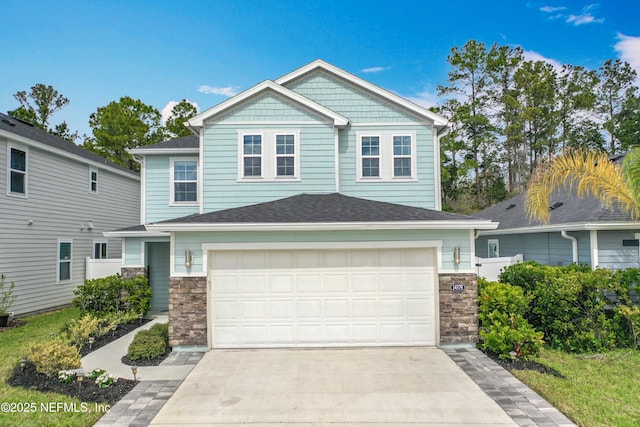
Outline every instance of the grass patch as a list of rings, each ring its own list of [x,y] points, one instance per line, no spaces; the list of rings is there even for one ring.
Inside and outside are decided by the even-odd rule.
[[[526,370],[521,371],[513,370],[512,374],[528,385],[580,426],[594,427],[599,426],[637,426],[640,419],[640,368],[640,350],[620,350],[602,354],[590,355],[568,354],[558,350],[546,349],[534,360],[561,372],[565,379]]]
[[[23,409],[17,412],[8,412],[0,411],[0,427],[52,425],[70,427],[84,427],[93,425],[104,413],[104,408],[98,407],[92,403],[82,405],[81,401],[64,395],[53,393],[44,393],[8,386],[6,382],[14,367],[24,355],[24,349],[31,343],[50,339],[50,333],[58,333],[63,325],[69,320],[79,318],[80,314],[79,310],[74,308],[42,314],[26,318],[27,324],[23,326],[3,331],[0,335],[0,403],[8,402],[16,410]],[[24,406],[29,406],[29,411],[25,413]],[[63,404],[67,405],[66,411]],[[74,403],[76,411],[73,411]],[[42,409],[47,408],[49,412]]]

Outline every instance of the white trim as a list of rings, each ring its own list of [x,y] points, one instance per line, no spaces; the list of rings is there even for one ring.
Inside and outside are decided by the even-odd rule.
[[[269,121],[261,120],[243,120],[235,121],[214,118],[207,121],[207,125],[214,125],[220,123],[230,126],[252,126],[256,127],[273,126],[307,126],[316,124],[320,124],[334,127],[333,121],[329,120],[307,121],[294,120],[290,121],[282,120],[273,120]]]
[[[174,276],[176,274],[175,265],[175,233],[171,233],[170,236],[170,242],[169,240],[170,246],[170,277]]]
[[[147,178],[146,173],[146,156],[142,156],[140,161],[141,167],[140,175],[141,179],[141,194],[140,217],[140,222],[145,224],[146,220],[146,182]]]
[[[598,267],[599,263],[599,259],[598,236],[598,230],[590,230],[590,239],[591,261],[591,266],[594,270]]]
[[[471,266],[475,268],[475,261],[474,261],[476,257],[475,248],[475,230],[469,230],[470,238],[469,244],[470,252],[470,258],[469,262]]]
[[[581,223],[572,223],[548,225],[541,225],[510,229],[493,229],[489,231],[479,231],[478,236],[486,236],[508,234],[523,234],[545,232],[559,232],[563,230],[568,231],[599,230],[619,230],[640,229],[640,224],[632,222],[585,222]]]
[[[238,138],[238,146],[237,150],[238,158],[238,182],[254,182],[258,180],[262,180],[264,178],[265,170],[265,137],[261,131],[243,130],[237,130]],[[244,151],[244,138],[247,136],[260,136],[260,154],[259,156],[255,154],[245,155]],[[247,176],[244,175],[244,164],[245,156],[249,158],[260,158],[260,176],[255,175]]]
[[[73,239],[57,239],[56,252],[56,284],[70,283],[73,279]],[[63,243],[69,243],[70,247],[70,256],[69,260],[60,260],[60,245]],[[69,262],[69,279],[60,280],[60,264],[63,262]]]
[[[445,118],[413,103],[391,92],[381,88],[358,77],[319,59],[318,59],[286,75],[275,80],[277,84],[285,85],[301,76],[317,69],[321,69],[330,73],[338,76],[379,96],[399,105],[412,112],[433,121],[435,126],[445,126],[448,122]]]
[[[440,240],[417,240],[415,241],[338,241],[320,242],[316,241],[300,242],[258,242],[236,243],[203,243],[202,246],[203,253],[209,251],[231,251],[254,250],[295,250],[320,249],[324,250],[341,249],[384,249],[407,248],[433,248],[440,249],[444,243]]]
[[[477,270],[473,269],[439,269],[437,273],[440,274],[477,274]]]
[[[441,151],[440,138],[448,133],[448,131],[444,131],[440,136],[436,128],[432,128],[433,140],[433,146],[434,154],[433,152],[434,174],[434,187],[435,209],[440,211],[442,208],[442,198],[441,175]],[[448,130],[449,126],[444,129]]]
[[[338,128],[334,128],[334,170],[335,190],[336,194],[340,192],[340,164],[339,141],[339,132]]]
[[[102,233],[104,237],[111,238],[141,237],[166,237],[170,236],[170,232],[146,231],[110,231]]]
[[[126,151],[131,154],[145,155],[150,154],[168,155],[169,154],[199,154],[199,148],[147,148],[143,147],[128,149]]]
[[[0,137],[6,137],[9,141],[9,145],[14,141],[17,143],[24,144],[30,147],[33,147],[46,152],[55,154],[62,157],[73,160],[80,163],[104,169],[107,168],[112,172],[116,174],[130,178],[130,179],[139,180],[139,176],[133,171],[130,172],[118,169],[105,163],[99,163],[62,150],[57,149],[40,142],[32,140],[10,132],[5,131],[0,129]]]
[[[281,131],[275,131],[273,135],[273,158],[274,180],[294,180],[300,178],[300,148],[301,144],[300,139],[300,133],[298,129],[297,131],[291,131],[293,132]],[[293,136],[294,140],[293,142],[294,150],[293,156],[289,154],[279,155],[277,152],[277,136]],[[294,163],[294,173],[292,176],[288,175],[278,176],[277,163],[279,157],[288,158],[293,157]]]
[[[417,168],[417,135],[415,131],[356,131],[356,166],[357,170],[356,177],[356,182],[414,182],[418,181]],[[394,160],[396,157],[393,152],[393,139],[398,136],[407,136],[411,138],[411,153],[410,157],[411,171],[411,176],[394,176]],[[362,137],[377,137],[379,140],[379,155],[362,157]],[[362,171],[362,162],[363,158],[372,158],[377,157],[379,160],[379,176],[373,177],[363,176]]]
[[[198,137],[199,138],[198,173],[198,194],[199,212],[200,214],[204,213],[204,129],[200,129]]]
[[[95,168],[89,167],[89,193],[92,194],[99,194],[99,170]],[[94,174],[95,172],[96,178],[94,182],[92,175]],[[95,182],[95,190],[93,190],[92,185]]]
[[[432,126],[433,122],[430,120],[426,121],[413,121],[391,122],[362,122],[352,123],[350,127],[352,129],[356,129],[362,127],[390,127],[397,128],[401,126]]]
[[[12,144],[10,140],[7,145],[6,170],[6,193],[8,196],[22,198],[28,198],[29,189],[29,166],[30,158],[29,147],[24,147],[18,144]],[[25,154],[25,170],[23,171],[15,170],[20,173],[23,172],[24,180],[24,193],[12,192],[11,189],[11,150],[13,149],[24,152]]]
[[[207,277],[207,272],[197,272],[185,273],[181,272],[177,273],[174,272],[171,276],[172,277]]]
[[[189,126],[196,128],[204,126],[204,121],[209,119],[265,90],[271,90],[292,101],[333,120],[334,126],[348,126],[349,120],[343,116],[313,101],[270,80],[267,80],[225,101],[212,108],[197,115],[188,120]]]
[[[199,163],[199,157],[170,157],[170,166],[169,173],[170,175],[169,179],[170,183],[169,195],[170,193],[169,206],[199,206],[199,200],[193,201],[175,201],[175,184],[174,165],[176,161],[192,162],[196,163],[196,196],[197,200],[200,192],[198,191],[200,174],[198,169]],[[183,181],[177,181],[180,182],[193,182],[189,180],[185,180]]]
[[[493,229],[497,227],[498,223],[487,220],[450,221],[411,221],[365,222],[305,223],[166,223],[148,224],[147,229],[153,231],[169,231],[173,232],[184,231],[290,231],[309,230],[313,231],[338,230],[390,230],[409,229],[418,230],[441,229],[457,230],[464,229]]]

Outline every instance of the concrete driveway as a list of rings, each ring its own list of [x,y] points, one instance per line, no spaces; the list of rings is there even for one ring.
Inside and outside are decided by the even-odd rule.
[[[356,425],[374,424],[381,425],[417,424],[421,425],[516,426],[513,420],[469,378],[442,350],[434,348],[368,348],[364,349],[273,350],[211,351],[207,353],[151,422],[151,426],[198,425],[267,425],[271,424]]]

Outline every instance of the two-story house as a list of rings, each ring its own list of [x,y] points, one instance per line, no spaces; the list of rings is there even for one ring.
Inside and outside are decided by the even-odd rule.
[[[73,290],[84,281],[86,259],[122,258],[122,243],[120,238],[104,238],[103,232],[137,222],[139,217],[140,189],[139,175],[31,125],[0,113],[0,199],[0,273],[5,274],[7,283],[14,282],[16,301],[9,310],[19,315],[46,310],[71,303]]]
[[[474,232],[478,229],[494,229],[497,223],[440,211],[439,139],[447,130],[447,121],[436,114],[319,59],[276,80],[261,83],[192,118],[187,124],[197,135],[132,150],[142,164],[142,225],[108,234],[125,238],[124,274],[142,274],[147,268],[154,290],[153,308],[169,310],[170,343],[177,348],[202,348],[437,345],[441,342],[474,342],[477,338],[477,293],[474,260]]]

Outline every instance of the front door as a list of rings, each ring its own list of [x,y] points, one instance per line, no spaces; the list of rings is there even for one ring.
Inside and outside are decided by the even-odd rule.
[[[152,289],[151,307],[151,311],[164,311],[168,310],[168,294],[170,269],[170,244],[167,242],[151,242],[147,244],[147,253],[149,281]]]

